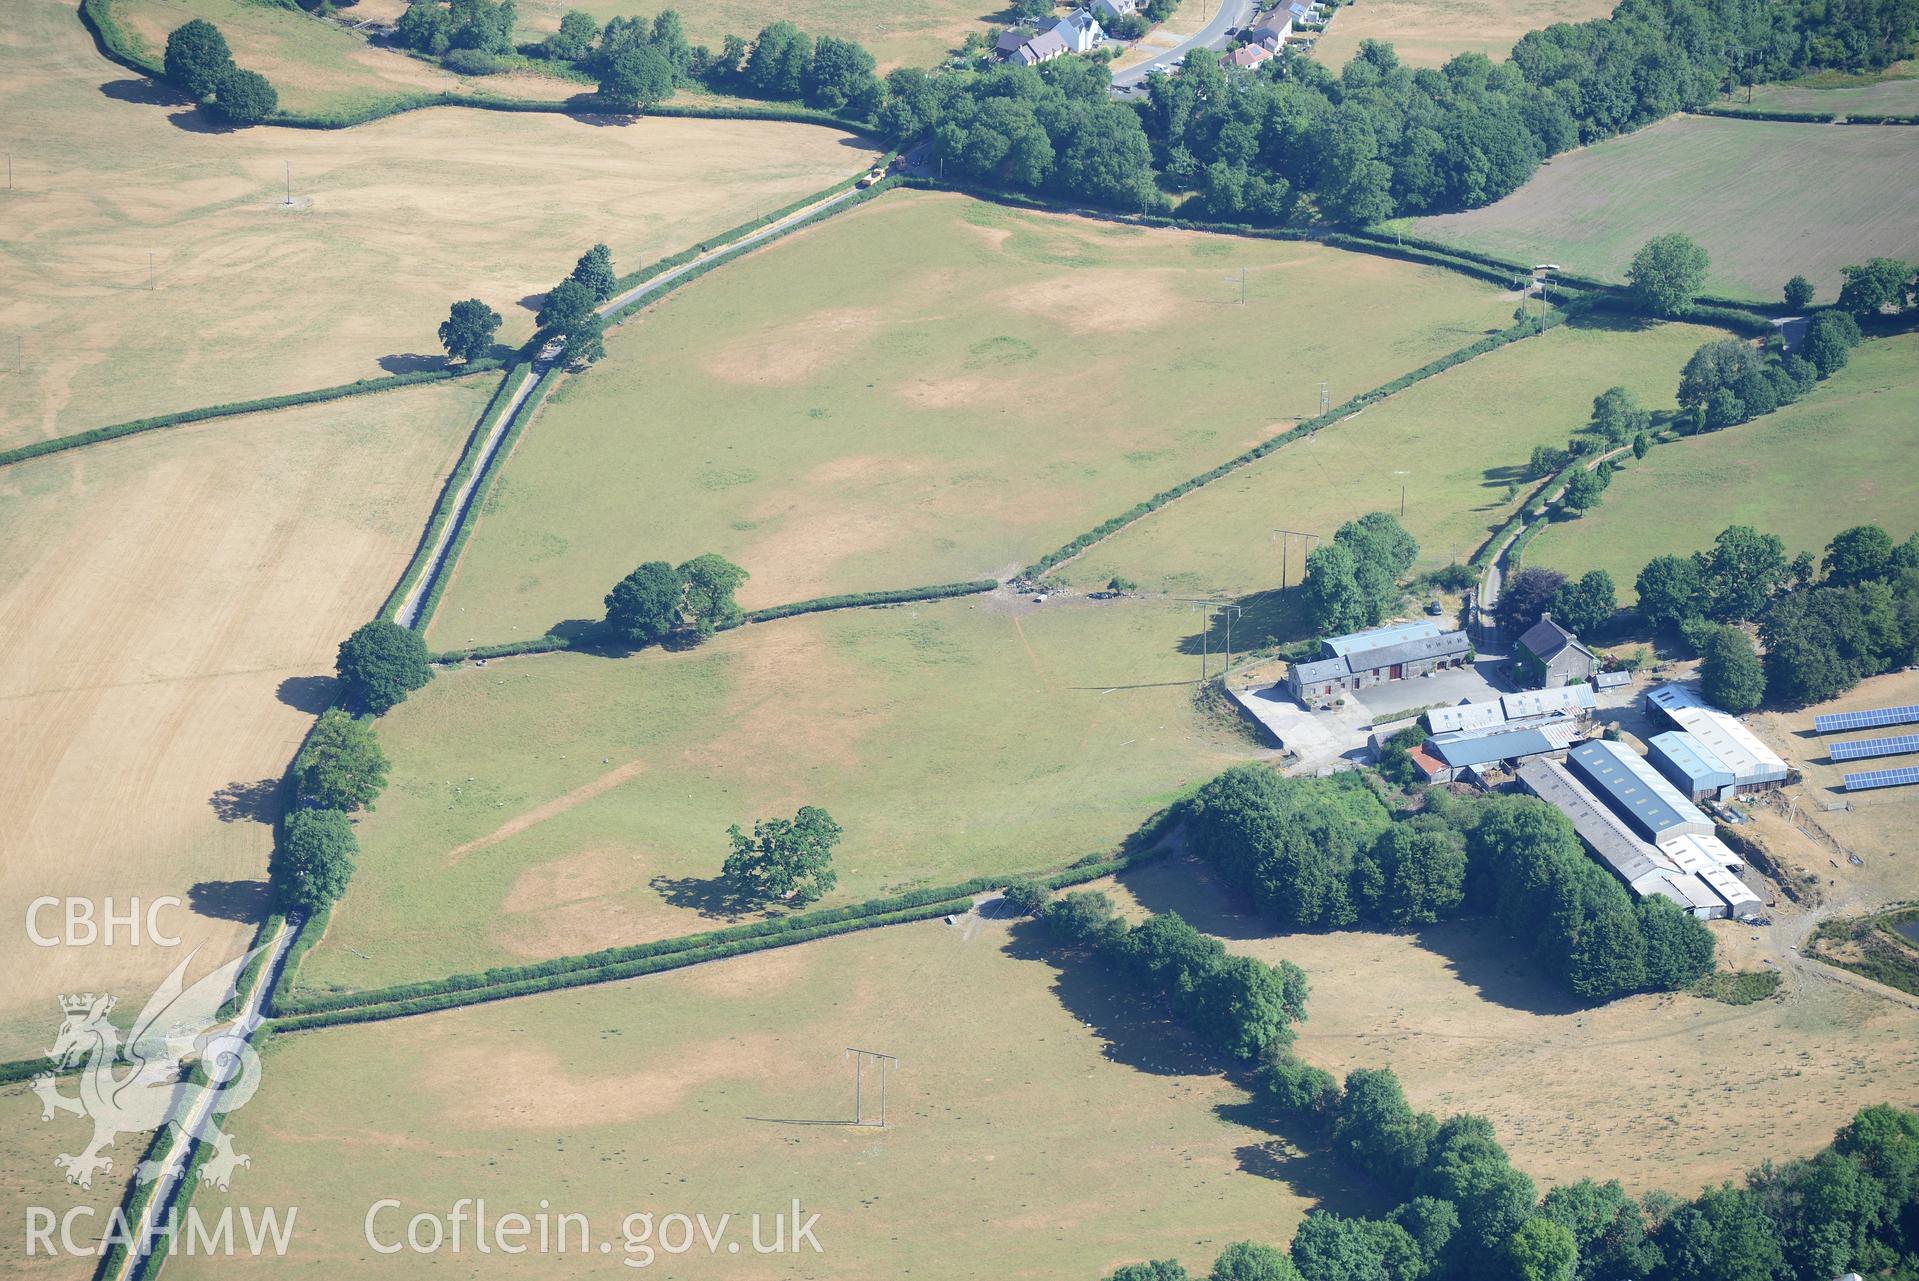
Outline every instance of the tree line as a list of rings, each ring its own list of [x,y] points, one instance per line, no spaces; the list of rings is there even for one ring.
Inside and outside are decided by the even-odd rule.
[[[1286,1251],[1250,1241],[1227,1247],[1209,1275],[1212,1281],[1444,1281],[1495,1278],[1523,1281],[1825,1281],[1847,1274],[1907,1276],[1919,1254],[1919,1113],[1884,1104],[1861,1108],[1820,1153],[1752,1169],[1741,1184],[1721,1183],[1687,1201],[1658,1189],[1634,1198],[1616,1181],[1579,1180],[1539,1194],[1533,1181],[1513,1165],[1486,1118],[1464,1113],[1442,1121],[1412,1109],[1391,1069],[1356,1069],[1342,1083],[1289,1057],[1262,1070],[1256,1089],[1275,1119],[1305,1125],[1326,1139],[1334,1157],[1396,1198],[1394,1210],[1380,1217],[1346,1216],[1322,1208],[1308,1212]],[[1108,1281],[1188,1281],[1189,1273],[1175,1260],[1118,1268]]]
[[[1194,848],[1226,884],[1284,929],[1337,929],[1363,925],[1398,928],[1469,916],[1490,916],[1555,981],[1582,1000],[1602,1001],[1637,992],[1686,988],[1712,971],[1714,939],[1702,924],[1659,895],[1638,899],[1586,854],[1570,824],[1556,809],[1531,797],[1503,795],[1469,800],[1434,789],[1416,812],[1392,815],[1363,771],[1347,771],[1328,778],[1286,778],[1259,766],[1230,769],[1198,791],[1188,807]]]
[[[1737,0],[1626,0],[1610,17],[1528,32],[1504,64],[1464,53],[1438,69],[1408,69],[1386,43],[1369,40],[1339,72],[1291,52],[1252,72],[1229,71],[1213,51],[1193,51],[1178,75],[1153,77],[1138,108],[1110,110],[1105,68],[1086,59],[1060,59],[1040,67],[893,73],[878,122],[896,140],[933,135],[936,156],[954,176],[1131,210],[1164,211],[1181,195],[1214,220],[1271,225],[1306,220],[1365,225],[1396,216],[1478,207],[1510,194],[1551,155],[1705,104],[1734,85],[1829,67],[1876,71],[1910,54],[1919,39],[1919,14],[1906,0],[1797,0],[1765,6]]]
[[[1919,534],[1899,544],[1879,525],[1854,526],[1833,537],[1819,560],[1807,551],[1789,559],[1781,538],[1741,524],[1721,531],[1709,549],[1685,555],[1663,555],[1648,562],[1636,578],[1640,615],[1653,629],[1679,633],[1702,655],[1706,697],[1728,711],[1745,712],[1766,704],[1790,708],[1828,701],[1868,677],[1919,661]],[[1754,624],[1765,653],[1760,660],[1744,627]]]

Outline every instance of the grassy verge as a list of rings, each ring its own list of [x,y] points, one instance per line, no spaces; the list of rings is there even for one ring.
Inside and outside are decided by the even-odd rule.
[[[431,568],[432,553],[445,522],[452,518],[459,492],[476,464],[487,437],[500,412],[531,373],[531,362],[521,361],[513,366],[498,386],[471,433],[460,458],[447,478],[436,506],[424,529],[413,557],[376,614],[380,618],[389,618],[422,575]],[[424,615],[427,603],[422,601]]]

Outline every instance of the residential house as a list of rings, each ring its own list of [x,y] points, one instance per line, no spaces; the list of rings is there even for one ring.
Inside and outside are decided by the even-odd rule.
[[[1092,9],[1099,17],[1111,22],[1138,12],[1140,8],[1139,0],[1093,0]]]
[[[1289,13],[1275,11],[1263,23],[1249,30],[1246,37],[1251,44],[1265,49],[1271,53],[1277,54],[1292,31],[1293,19]]]
[[[1050,30],[1033,37],[1018,48],[1009,60],[1030,66],[1046,62],[1065,55],[1070,49],[1066,41],[1056,30]]]
[[[1515,655],[1516,665],[1537,684],[1547,689],[1589,681],[1599,666],[1597,656],[1574,635],[1546,615],[1519,638]]]
[[[1242,69],[1256,68],[1274,57],[1272,51],[1260,44],[1248,44],[1236,48],[1228,56],[1227,61],[1229,65]]]
[[[1290,18],[1292,24],[1316,23],[1320,18],[1319,7],[1315,0],[1286,0],[1275,11],[1274,16],[1284,15]]]
[[[1018,50],[1031,40],[1034,32],[1021,28],[1010,28],[1001,34],[996,42],[994,52],[999,59],[1006,60],[1014,57]]]
[[[1052,24],[1049,31],[1064,40],[1068,52],[1086,54],[1102,43],[1107,37],[1090,10],[1079,8]]]

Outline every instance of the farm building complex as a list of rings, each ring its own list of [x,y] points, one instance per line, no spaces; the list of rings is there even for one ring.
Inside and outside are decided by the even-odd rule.
[[[1592,650],[1579,641],[1576,635],[1545,615],[1518,639],[1515,665],[1534,683],[1549,689],[1590,680],[1598,668],[1598,659]]]
[[[1343,693],[1467,664],[1473,657],[1473,644],[1463,631],[1442,631],[1436,624],[1412,621],[1323,640],[1320,659],[1291,665],[1287,681],[1293,695],[1308,706],[1328,700]]]
[[[1654,893],[1672,900],[1690,914],[1701,918],[1744,917],[1758,914],[1763,902],[1737,875],[1744,862],[1713,834],[1710,820],[1666,785],[1655,790],[1647,777],[1660,778],[1637,754],[1617,743],[1591,742],[1571,752],[1565,764],[1543,757],[1527,760],[1517,768],[1522,787],[1564,813],[1589,849],[1640,897]]]
[[[1790,772],[1785,762],[1735,717],[1705,703],[1685,686],[1667,683],[1648,692],[1648,704],[1676,728],[1647,740],[1653,765],[1691,799],[1729,799],[1732,795],[1781,786]]]

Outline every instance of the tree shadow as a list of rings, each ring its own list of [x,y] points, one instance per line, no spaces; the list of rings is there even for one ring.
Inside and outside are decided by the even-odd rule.
[[[238,781],[224,785],[208,799],[219,820],[224,823],[248,822],[271,823],[279,815],[281,778],[273,777],[250,782]]]
[[[188,904],[196,914],[208,918],[256,924],[267,916],[271,903],[271,886],[264,880],[244,881],[212,881],[196,883],[188,891]]]
[[[131,77],[102,83],[99,88],[102,95],[116,101],[149,106],[189,106],[194,102],[188,95],[162,81]]]
[[[1047,964],[1054,969],[1052,991],[1065,1009],[1104,1042],[1103,1053],[1108,1060],[1154,1075],[1179,1076],[1211,1075],[1219,1065],[1191,1032],[1170,1017],[1163,1001],[1126,989],[1106,974],[1092,955],[1053,947],[1045,925],[1030,918],[1012,926],[1005,950],[1010,957]]]
[[[443,370],[451,364],[446,356],[414,354],[390,354],[380,358],[377,363],[384,370],[391,374],[402,374]]]
[[[1608,332],[1636,333],[1650,330],[1662,322],[1628,312],[1603,308],[1596,308],[1577,314],[1570,315],[1565,323],[1567,328]]]
[[[1592,1005],[1566,992],[1545,975],[1524,955],[1525,941],[1512,939],[1486,918],[1468,918],[1426,927],[1413,935],[1420,946],[1444,959],[1450,972],[1485,1001],[1522,1012],[1544,1015],[1566,1015],[1590,1009]]]
[[[536,314],[544,304],[548,291],[542,291],[527,295],[518,300],[517,305],[522,309]]]
[[[1232,602],[1241,610],[1233,618],[1230,630],[1233,653],[1244,654],[1265,646],[1301,639],[1311,633],[1297,587],[1284,590],[1270,589],[1241,597]],[[1200,655],[1202,651],[1224,656],[1229,630],[1224,612],[1215,611],[1206,630],[1182,638],[1178,647],[1180,654]]]
[[[237,127],[216,117],[202,108],[196,106],[191,108],[171,113],[167,118],[174,127],[186,132],[211,135],[223,135],[238,132]]]
[[[1241,1172],[1286,1184],[1298,1194],[1324,1204],[1338,1205],[1346,1214],[1377,1218],[1391,1213],[1397,1201],[1364,1176],[1339,1164],[1325,1147],[1325,1139],[1302,1121],[1280,1122],[1258,1101],[1249,1074],[1247,1079],[1235,1079],[1253,1096],[1242,1102],[1220,1103],[1213,1110],[1222,1121],[1274,1136],[1266,1142],[1243,1144],[1232,1153]]]
[[[729,888],[720,878],[672,877],[654,876],[647,884],[671,907],[692,910],[704,918],[736,922],[760,909],[761,905],[747,901]]]
[[[281,703],[303,713],[317,716],[332,706],[337,682],[335,678],[328,676],[298,676],[284,679],[276,689],[276,696]]]
[[[1115,879],[1143,906],[1155,913],[1175,912],[1200,931],[1225,940],[1269,939],[1280,932],[1257,912],[1249,901],[1228,891],[1201,860],[1192,855],[1168,855],[1121,873]]]

